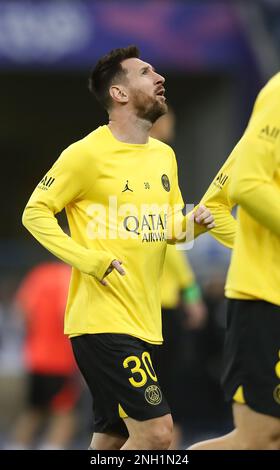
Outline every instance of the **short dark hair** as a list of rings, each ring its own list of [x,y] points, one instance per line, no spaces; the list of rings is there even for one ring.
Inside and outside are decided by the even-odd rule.
[[[100,103],[108,110],[112,102],[112,100],[109,91],[110,87],[116,79],[118,80],[123,78],[127,72],[122,68],[121,63],[123,61],[130,58],[139,58],[140,53],[138,47],[131,45],[124,48],[118,48],[113,50],[101,58],[97,63],[91,72],[89,79],[89,89]]]

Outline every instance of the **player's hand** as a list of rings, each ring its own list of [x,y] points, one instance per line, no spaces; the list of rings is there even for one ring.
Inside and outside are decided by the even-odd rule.
[[[208,314],[206,306],[202,300],[198,300],[197,302],[191,303],[184,303],[183,305],[185,314],[186,314],[184,325],[188,330],[196,330],[201,329],[205,326]]]
[[[118,260],[113,260],[109,267],[105,273],[103,279],[100,281],[103,286],[107,286],[108,284],[108,283],[104,278],[110,274],[114,269],[121,275],[124,276],[125,274],[125,272],[123,268],[121,267],[122,261]]]
[[[207,229],[211,229],[215,227],[214,217],[213,216],[208,208],[203,205],[200,205],[193,214],[194,220],[198,225],[205,225]]]

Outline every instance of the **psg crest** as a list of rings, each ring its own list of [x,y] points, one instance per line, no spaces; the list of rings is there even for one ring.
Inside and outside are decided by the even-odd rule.
[[[164,189],[168,192],[170,191],[170,184],[168,176],[165,174],[163,174],[161,178],[162,184]]]

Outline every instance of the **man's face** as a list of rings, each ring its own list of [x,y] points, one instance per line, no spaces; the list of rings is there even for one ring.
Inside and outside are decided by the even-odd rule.
[[[127,70],[127,83],[125,86],[128,93],[129,101],[135,109],[136,113],[139,118],[145,119],[152,123],[153,123],[161,116],[167,112],[167,107],[166,100],[164,95],[165,91],[164,85],[165,79],[155,71],[151,65],[137,58],[131,58],[123,61],[122,63],[122,67]]]

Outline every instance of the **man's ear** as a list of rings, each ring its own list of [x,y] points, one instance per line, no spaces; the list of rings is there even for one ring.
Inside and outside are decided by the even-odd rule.
[[[110,95],[114,102],[115,101],[121,103],[127,103],[128,101],[128,95],[124,87],[123,87],[119,85],[112,85],[109,90]]]

